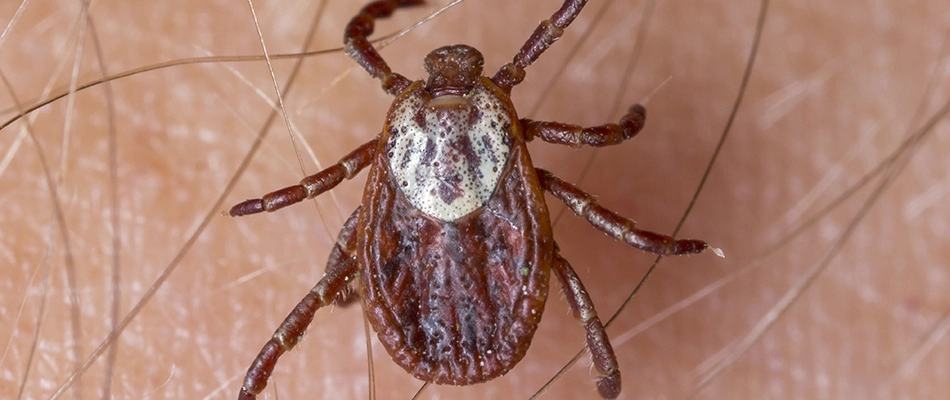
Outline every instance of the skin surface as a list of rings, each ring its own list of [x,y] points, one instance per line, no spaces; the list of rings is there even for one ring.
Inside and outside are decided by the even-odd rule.
[[[298,137],[296,153],[285,125],[279,118],[246,172],[220,206],[213,205],[266,119],[274,88],[264,62],[179,66],[122,79],[114,84],[122,252],[120,314],[125,315],[170,264],[206,215],[212,220],[165,283],[120,336],[110,395],[116,398],[234,398],[248,364],[279,323],[320,277],[340,226],[360,200],[365,173],[317,201],[266,215],[233,219],[217,215],[235,203],[299,181],[298,153],[308,174],[330,164],[378,133],[392,98],[342,53],[308,59],[284,104]],[[641,332],[640,324],[748,264],[877,166],[948,99],[946,67],[921,118],[915,116],[947,34],[946,2],[888,0],[870,4],[842,2],[773,2],[749,87],[720,157],[680,236],[704,239],[727,252],[724,260],[710,254],[663,260],[632,303],[608,329],[625,380],[621,398],[686,398],[696,389],[717,358],[731,350],[826,254],[874,188],[861,190],[789,244],[762,259],[760,268],[712,290],[707,297]],[[941,323],[950,313],[947,189],[950,130],[944,122],[933,131],[891,187],[882,194],[826,268],[744,355],[697,393],[698,398],[936,398],[950,391],[946,368],[950,351]],[[649,100],[646,126],[639,136],[613,148],[577,150],[538,142],[529,145],[534,163],[596,195],[602,204],[637,220],[643,228],[670,234],[684,211],[728,119],[752,40],[759,3],[662,2],[656,6],[631,85],[616,108],[613,104],[646,4],[617,0],[574,59],[570,52],[606,1],[593,1],[557,44],[541,57],[512,95],[521,117],[591,125],[617,120],[628,105],[642,100],[672,76]],[[27,398],[48,398],[73,370],[71,304],[67,299],[65,248],[58,231],[48,251],[55,219],[36,146],[25,138],[0,174],[0,398],[15,397],[23,381],[41,302],[47,251],[51,270],[35,358],[22,395]],[[80,305],[80,349],[85,358],[110,330],[112,230],[109,226],[108,100],[99,88],[75,96],[68,142],[63,148],[65,99],[43,109],[32,124],[50,169],[62,181],[58,193],[68,229]],[[91,7],[109,73],[192,56],[262,54],[246,2],[102,2]],[[359,307],[319,311],[304,341],[281,360],[262,398],[368,398],[364,327]],[[394,69],[413,79],[423,79],[422,59],[432,48],[466,42],[484,53],[489,75],[509,59],[538,23],[558,7],[560,1],[510,2],[468,1],[380,52]],[[64,56],[66,68],[54,80],[57,90],[68,85],[75,43],[67,38],[79,15],[78,2],[36,0],[0,43],[0,68],[23,103],[38,98]],[[568,212],[548,195],[556,241],[586,285],[604,322],[635,286],[655,258],[608,239]],[[553,282],[545,314],[527,356],[506,376],[478,386],[428,388],[422,398],[528,397],[584,344],[583,334]],[[316,9],[315,2],[255,2],[269,53],[297,52]],[[393,363],[373,338],[378,398],[409,399],[421,384]],[[337,1],[328,6],[311,48],[341,47],[343,27],[361,4]],[[595,398],[597,394],[586,357],[544,398]],[[79,387],[83,398],[100,398],[108,359],[106,354],[86,372]],[[434,8],[430,6],[402,12],[376,26],[380,34],[409,25]],[[80,82],[99,75],[92,39],[85,40]],[[14,148],[22,123],[0,130],[0,153]],[[285,81],[293,61],[274,62],[278,81]],[[12,19],[16,3],[0,5],[0,22]],[[5,117],[15,104],[5,89],[0,102]],[[565,75],[552,82],[558,68],[567,65]],[[546,88],[550,96],[533,110]]]

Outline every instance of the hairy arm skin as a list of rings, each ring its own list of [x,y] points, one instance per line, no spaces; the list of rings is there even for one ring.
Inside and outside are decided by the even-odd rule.
[[[947,10],[941,1],[923,2],[912,8],[894,0],[868,11],[839,2],[773,3],[750,87],[721,158],[680,236],[704,239],[727,252],[724,261],[709,254],[665,260],[630,306],[608,330],[626,383],[621,398],[685,397],[701,364],[748,331],[803,273],[825,253],[868,192],[826,217],[802,238],[767,259],[768,268],[744,276],[637,337],[623,341],[624,332],[745,264],[788,231],[786,215],[816,190],[821,206],[863,176],[899,144],[921,99],[940,49]],[[278,118],[258,155],[219,209],[211,206],[249,147],[270,109],[256,93],[227,69],[232,67],[270,97],[275,92],[263,62],[175,67],[116,82],[122,241],[120,314],[124,315],[165,268],[206,213],[214,213],[210,225],[158,293],[120,337],[112,391],[113,397],[231,398],[253,356],[293,305],[319,279],[340,226],[359,201],[363,177],[342,184],[333,196],[268,215],[233,219],[216,215],[235,203],[297,182],[303,176],[283,123]],[[631,86],[613,114],[610,109],[644,9],[641,2],[618,1],[574,61],[568,54],[605,1],[592,2],[561,40],[532,65],[512,96],[521,117],[591,126],[616,121],[627,106],[640,101],[670,76],[674,78],[649,99],[645,130],[625,144],[602,150],[564,148],[536,141],[530,145],[534,163],[596,195],[604,205],[634,219],[645,229],[671,233],[701,176],[736,95],[755,24],[758,1],[695,10],[689,1],[658,4]],[[699,397],[930,397],[950,390],[935,370],[950,358],[945,338],[912,369],[888,382],[947,311],[946,264],[947,178],[943,155],[950,152],[944,123],[875,206],[831,265],[766,335]],[[60,196],[66,215],[82,307],[81,351],[86,355],[107,336],[112,295],[108,190],[105,96],[96,89],[78,96]],[[21,384],[39,303],[45,253],[52,216],[50,198],[34,146],[26,140],[0,178],[0,285],[2,370],[15,380],[0,380],[0,394],[15,393]],[[107,0],[92,9],[110,72],[189,56],[259,54],[261,49],[246,3],[236,2],[221,10],[191,2],[162,2],[151,8]],[[308,60],[297,83],[284,100],[291,120],[325,167],[378,133],[391,97],[342,53]],[[560,2],[468,2],[381,52],[394,70],[412,79],[423,78],[422,59],[432,48],[455,42],[471,44],[485,53],[487,75],[509,60],[539,20],[546,17]],[[367,398],[362,314],[355,308],[319,312],[305,340],[283,359],[264,396],[297,399],[324,393],[331,397]],[[604,237],[568,211],[553,228],[562,253],[578,271],[605,323],[654,258]],[[23,102],[38,96],[65,50],[58,47],[78,14],[63,7],[33,3],[0,47],[0,67]],[[526,358],[506,376],[476,387],[432,387],[442,397],[530,396],[585,340],[554,283],[547,310]],[[25,386],[25,397],[46,398],[52,393],[39,380],[64,381],[72,368],[70,306],[66,300],[63,243],[57,233],[37,358]],[[294,10],[280,2],[256,2],[269,52],[297,52],[316,5]],[[391,362],[373,338],[379,397],[409,398],[420,384]],[[33,122],[51,169],[58,170],[66,102],[60,100]],[[340,47],[343,25],[362,4],[331,1],[312,48]],[[548,398],[591,397],[596,391],[585,360],[556,385]],[[82,378],[83,398],[98,398],[106,369],[104,356]],[[377,25],[378,35],[409,24],[432,8],[418,7]],[[98,75],[89,39],[80,80]],[[0,131],[0,153],[12,147],[21,124]],[[285,81],[292,61],[274,62],[278,80]],[[936,88],[940,99],[925,114],[928,118],[947,96],[946,80]],[[552,92],[536,113],[531,111],[543,88]],[[549,83],[556,69],[567,62],[568,72],[555,84]],[[308,174],[318,170],[298,141]],[[2,90],[0,108],[14,107],[8,92]],[[552,217],[564,208],[548,196]],[[0,9],[0,20],[10,21],[13,9]],[[581,180],[580,170],[593,157],[591,171]],[[337,87],[326,86],[352,66]],[[34,32],[32,26],[59,26]]]

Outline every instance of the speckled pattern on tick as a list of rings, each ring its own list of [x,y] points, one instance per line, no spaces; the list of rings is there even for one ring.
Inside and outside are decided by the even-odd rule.
[[[335,164],[293,186],[235,205],[228,214],[236,216],[272,211],[322,194],[367,167],[371,167],[360,207],[348,218],[331,253],[325,275],[286,318],[250,366],[238,399],[254,399],[265,387],[279,357],[298,343],[317,309],[332,303],[351,282],[358,280],[358,294],[371,325],[393,360],[418,379],[438,384],[469,385],[503,376],[523,358],[539,323],[546,300],[551,271],[556,276],[576,319],[584,326],[601,396],[615,399],[622,387],[615,355],[588,294],[571,266],[558,253],[544,196],[546,190],[605,234],[645,251],[667,255],[695,254],[708,248],[702,240],[681,240],[636,228],[634,222],[597,204],[591,195],[532,165],[525,143],[536,137],[548,142],[573,146],[605,146],[617,144],[638,134],[645,120],[645,108],[633,105],[619,123],[585,128],[575,125],[519,119],[509,97],[512,88],[525,78],[525,70],[554,42],[581,11],[587,0],[566,0],[550,19],[542,21],[515,57],[491,78],[482,76],[483,57],[475,48],[459,44],[433,50],[424,60],[427,81],[412,81],[392,71],[366,38],[373,32],[375,19],[388,17],[396,8],[420,4],[423,0],[382,0],[367,4],[345,29],[345,52],[382,83],[384,91],[395,97],[380,134]]]

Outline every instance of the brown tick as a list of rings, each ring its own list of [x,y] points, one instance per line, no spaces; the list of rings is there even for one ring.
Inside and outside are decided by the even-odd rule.
[[[330,255],[325,275],[291,312],[249,367],[239,398],[252,399],[264,389],[279,357],[298,343],[317,310],[333,302],[352,280],[359,279],[359,293],[366,315],[382,343],[395,362],[418,379],[439,384],[468,385],[502,376],[523,358],[541,318],[552,269],[561,284],[576,319],[584,325],[601,396],[615,399],[622,387],[616,358],[591,300],[572,267],[558,253],[543,192],[548,191],[599,230],[634,247],[657,254],[674,255],[701,253],[708,245],[701,240],[682,240],[635,228],[635,223],[597,204],[591,195],[532,165],[525,143],[535,137],[556,144],[602,146],[618,144],[640,132],[645,120],[645,109],[637,104],[618,123],[585,128],[574,125],[519,119],[509,97],[512,87],[524,80],[525,70],[558,38],[584,7],[586,0],[565,0],[560,9],[539,25],[515,57],[491,78],[482,76],[483,57],[476,49],[461,44],[434,49],[424,60],[428,81],[412,81],[392,71],[368,41],[376,19],[390,16],[396,8],[420,4],[423,0],[378,0],[367,5],[347,26],[344,37],[346,53],[380,81],[385,92],[395,97],[380,135],[356,149],[334,165],[291,186],[236,205],[228,212],[232,217],[271,211],[320,195],[369,166],[370,170],[361,205],[347,220]]]

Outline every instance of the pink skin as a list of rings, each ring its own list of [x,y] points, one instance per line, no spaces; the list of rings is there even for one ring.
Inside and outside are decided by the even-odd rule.
[[[684,397],[695,387],[707,359],[744,336],[810,266],[825,253],[867,193],[822,219],[820,225],[766,260],[768,268],[744,276],[631,340],[622,338],[638,324],[744,265],[788,231],[785,215],[815,192],[823,205],[870,170],[899,144],[922,96],[945,33],[945,3],[936,0],[912,8],[894,0],[871,10],[815,0],[809,5],[773,4],[751,86],[725,149],[681,236],[704,239],[727,252],[724,260],[710,254],[666,260],[609,331],[625,380],[621,398]],[[216,215],[232,204],[296,182],[302,174],[284,124],[278,119],[260,152],[220,209],[211,205],[249,147],[269,107],[227,69],[234,68],[270,96],[274,90],[263,62],[174,67],[117,82],[123,241],[121,313],[125,314],[168,264],[205,213],[216,213],[207,229],[163,287],[121,336],[114,372],[114,397],[234,398],[248,364],[282,318],[320,277],[334,236],[359,199],[365,174],[318,201],[269,215],[232,219]],[[926,398],[950,391],[942,369],[950,355],[945,337],[912,368],[897,373],[950,305],[944,277],[948,256],[945,156],[950,150],[944,123],[857,228],[847,246],[780,320],[742,357],[700,393],[703,398],[745,397]],[[603,204],[638,221],[646,229],[671,232],[701,176],[736,94],[753,32],[758,1],[728,9],[677,2],[659,5],[623,107],[641,100],[670,76],[674,77],[649,100],[646,129],[628,143],[602,150],[574,150],[538,142],[532,145],[534,163],[596,195]],[[513,96],[521,116],[589,125],[617,121],[611,105],[644,8],[640,2],[618,1],[575,61],[566,56],[604,2],[592,2],[562,39],[531,68]],[[43,264],[51,218],[50,201],[34,146],[26,141],[0,179],[1,345],[0,369],[14,380],[0,380],[0,394],[17,393],[32,340],[43,274],[33,272]],[[105,222],[108,193],[104,98],[100,89],[76,97],[75,119],[61,195],[69,229],[82,305],[82,351],[87,354],[106,337],[110,303],[110,230]],[[158,6],[99,3],[92,10],[110,72],[191,56],[260,54],[260,45],[246,4],[233,1],[220,10],[194,2],[165,2]],[[392,98],[343,54],[309,60],[285,104],[293,123],[325,167],[373,136]],[[281,360],[263,398],[368,397],[363,325],[359,307],[320,311],[304,342]],[[507,62],[539,20],[547,17],[560,2],[467,2],[382,52],[393,69],[413,79],[423,79],[422,58],[432,49],[455,41],[474,45],[485,54],[488,74]],[[591,293],[602,319],[608,319],[654,258],[608,239],[568,212],[554,228],[557,241]],[[475,387],[435,387],[426,395],[446,397],[529,396],[583,344],[583,333],[558,293],[552,293],[543,322],[526,357],[509,375]],[[0,49],[0,67],[24,102],[38,96],[64,51],[58,49],[77,13],[33,2]],[[68,345],[71,305],[65,301],[63,242],[57,235],[38,354],[25,388],[25,397],[46,398],[73,368]],[[315,6],[292,10],[278,1],[255,3],[270,53],[297,51]],[[373,338],[379,398],[409,398],[421,384],[390,361]],[[34,125],[52,169],[58,169],[64,100],[39,115]],[[332,1],[313,48],[340,47],[343,26],[359,5]],[[585,360],[570,370],[547,398],[592,397],[596,390]],[[84,398],[98,398],[105,369],[105,356],[81,380]],[[430,8],[417,8],[378,24],[383,34],[423,16]],[[22,124],[0,130],[0,151],[7,151]],[[939,100],[925,114],[931,116],[948,94],[946,79],[938,87]],[[554,85],[548,83],[557,68],[569,62],[567,74]],[[548,85],[554,90],[536,113],[531,108]],[[279,80],[285,80],[291,61],[275,63]],[[81,81],[98,73],[89,61],[81,69]],[[308,174],[317,170],[306,151],[300,150]],[[594,166],[583,180],[579,171],[592,156]],[[552,215],[564,208],[549,196]],[[13,105],[4,89],[0,109]],[[326,86],[353,66],[336,87]],[[13,14],[8,6],[0,12],[6,22]]]

